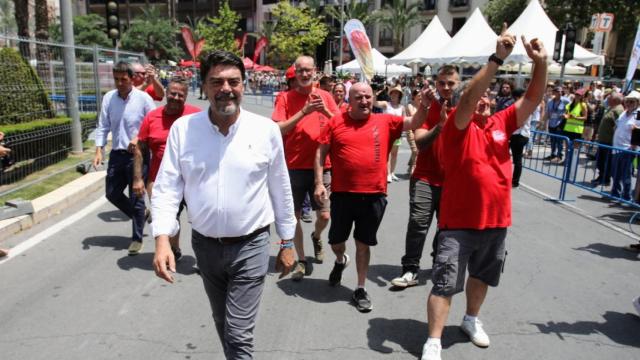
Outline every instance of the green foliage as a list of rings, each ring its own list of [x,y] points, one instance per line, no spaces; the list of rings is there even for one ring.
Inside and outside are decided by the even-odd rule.
[[[483,13],[488,19],[489,24],[494,31],[499,34],[505,21],[509,26],[516,20],[528,5],[529,0],[491,0],[484,6]]]
[[[178,32],[177,27],[172,24],[171,20],[162,15],[156,6],[152,6],[147,10],[143,10],[144,14],[132,21],[130,28],[124,33],[121,39],[121,47],[125,50],[137,52],[144,52],[150,49],[156,50],[160,60],[178,60],[178,58],[183,57],[184,52],[179,49],[176,45],[176,36]]]
[[[71,123],[71,118],[62,116],[49,119],[40,119],[23,123],[4,125],[0,125],[0,132],[3,132],[7,136],[16,135],[49,128],[55,126],[66,125]],[[80,121],[96,120],[97,114],[95,113],[84,113],[80,115]]]
[[[199,22],[196,29],[198,34],[205,39],[205,43],[202,53],[202,57],[214,50],[225,50],[240,55],[240,51],[235,41],[236,34],[240,31],[239,23],[241,16],[231,9],[226,0],[219,9],[219,15],[215,17],[209,17],[204,21]]]
[[[592,15],[596,13],[613,13],[615,17],[613,28],[623,40],[634,39],[640,19],[640,7],[637,0],[592,0],[588,1],[580,0],[546,0],[545,10],[556,26],[562,28],[568,20],[578,27],[588,27],[590,23]]]
[[[54,116],[53,106],[49,100],[42,81],[38,76],[35,71],[22,57],[17,51],[11,48],[2,48],[0,51],[0,84],[2,84],[2,92],[4,97],[0,104],[0,125],[11,124],[32,120],[36,118],[50,118]]]
[[[344,7],[344,13],[340,5],[326,6],[325,11],[328,15],[338,21],[340,21],[342,15],[345,23],[347,21],[350,19],[357,19],[361,21],[365,26],[372,22],[371,16],[371,12],[369,10],[369,1],[365,2],[358,0],[349,0],[349,3],[345,2]]]
[[[277,66],[286,67],[290,65],[299,55],[314,55],[317,47],[323,43],[328,33],[328,29],[321,16],[312,16],[308,8],[301,8],[292,6],[287,0],[278,3],[272,11],[272,13],[275,24],[271,38],[269,56]]]
[[[14,33],[17,31],[17,27],[15,17],[13,2],[12,0],[0,0],[0,31],[8,33]]]
[[[382,9],[374,11],[371,16],[372,21],[380,24],[384,27],[392,31],[393,39],[394,52],[398,53],[404,45],[403,42],[405,31],[411,27],[424,22],[419,9],[420,4],[418,2],[407,4],[407,0],[393,0],[392,4],[387,3]]]
[[[90,46],[97,45],[101,47],[112,47],[112,42],[108,37],[106,33],[106,23],[104,17],[97,14],[90,14],[86,15],[74,16],[73,23],[74,41],[76,45],[81,45]],[[52,40],[58,42],[63,42],[60,22],[58,17],[55,22],[50,25],[49,32]]]

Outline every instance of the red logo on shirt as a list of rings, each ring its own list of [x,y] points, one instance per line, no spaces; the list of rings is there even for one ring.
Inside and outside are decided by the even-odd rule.
[[[380,137],[379,130],[377,126],[374,126],[372,130],[373,134],[374,148],[374,156],[375,162],[380,162],[381,151],[380,146]]]

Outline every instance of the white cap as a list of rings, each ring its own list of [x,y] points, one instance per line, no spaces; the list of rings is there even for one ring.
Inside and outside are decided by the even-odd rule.
[[[634,99],[639,102],[640,102],[640,92],[633,90],[635,91],[632,91],[624,97],[625,101],[627,99]]]

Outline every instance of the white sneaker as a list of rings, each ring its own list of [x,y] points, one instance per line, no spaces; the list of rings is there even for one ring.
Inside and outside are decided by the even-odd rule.
[[[441,352],[442,348],[440,344],[431,343],[431,344],[427,342],[423,347],[423,350],[421,360],[441,360]]]
[[[632,303],[633,303],[634,306],[636,311],[640,317],[640,297],[637,298],[635,298]]]
[[[401,288],[406,288],[412,286],[417,285],[417,274],[410,271],[407,271],[400,277],[395,278],[391,280],[391,284],[396,287]]]
[[[476,318],[476,321],[467,320],[463,319],[461,326],[462,331],[467,334],[470,338],[473,344],[480,347],[489,347],[490,343],[489,337],[483,329],[482,322]]]
[[[387,183],[391,183],[393,181],[390,173],[387,177]]]
[[[393,181],[397,181],[395,182],[399,181],[399,178],[394,174],[396,173],[391,173],[391,180]]]

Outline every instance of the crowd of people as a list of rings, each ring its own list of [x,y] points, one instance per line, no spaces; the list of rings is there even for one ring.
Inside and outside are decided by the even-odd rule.
[[[470,80],[463,82],[455,66],[441,66],[432,78],[421,76],[396,78],[380,86],[359,82],[354,76],[342,80],[317,72],[314,57],[299,56],[284,75],[247,73],[240,58],[225,51],[213,51],[201,64],[200,80],[209,108],[202,110],[186,104],[190,79],[175,75],[162,86],[154,68],[120,62],[112,69],[116,88],[105,95],[96,133],[95,166],[101,165],[108,132],[113,138],[106,179],[106,198],[133,220],[129,255],[138,255],[142,249],[142,227],[150,221],[155,243],[154,269],[157,275],[172,284],[176,263],[180,258],[180,213],[186,208],[192,228],[191,241],[226,359],[252,359],[253,331],[269,262],[270,223],[281,241],[275,268],[298,282],[313,274],[309,261],[323,263],[329,249],[334,258],[327,284],[337,287],[351,260],[346,250],[349,239],[353,237],[357,283],[350,299],[360,313],[373,311],[373,300],[365,287],[371,252],[378,243],[377,233],[387,207],[387,184],[400,180],[396,174],[398,148],[404,136],[412,152],[406,169],[409,177],[409,215],[400,272],[390,285],[404,290],[417,284],[428,231],[435,218],[438,229],[432,242],[430,258],[432,288],[427,300],[428,334],[421,360],[441,360],[441,339],[454,295],[464,291],[468,300],[460,327],[477,347],[489,347],[490,339],[478,317],[489,288],[498,286],[507,254],[507,233],[511,223],[511,190],[519,185],[523,157],[532,157],[532,129],[573,139],[592,140],[621,149],[632,149],[631,132],[640,126],[637,116],[640,94],[635,91],[623,96],[618,88],[605,88],[601,82],[586,84],[547,82],[547,52],[540,40],[517,39],[503,30],[488,61]],[[594,184],[613,184],[612,191],[623,198],[630,197],[631,156],[602,147],[595,155],[600,173]],[[519,89],[512,82],[495,80],[498,70],[517,42],[521,40],[534,64],[531,80]],[[240,108],[244,92],[265,85],[279,87],[270,119]],[[561,164],[567,155],[560,137],[551,137],[549,163]],[[305,237],[300,222],[311,209],[316,213],[312,232]],[[310,238],[314,257],[307,257],[304,239]],[[152,99],[166,97],[166,105],[156,108]],[[145,207],[144,195],[149,196],[150,212]]]

